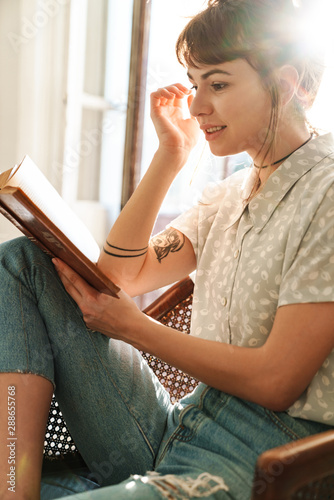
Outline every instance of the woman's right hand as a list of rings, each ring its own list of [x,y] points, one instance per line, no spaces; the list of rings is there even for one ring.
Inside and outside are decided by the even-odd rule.
[[[185,118],[183,108],[184,99],[187,98],[188,107],[190,107],[193,97],[190,90],[181,84],[176,84],[159,89],[151,94],[151,118],[155,127],[159,140],[159,149],[168,154],[177,156],[187,158],[191,150],[195,145],[197,141],[199,133],[199,127],[197,121],[194,117]]]

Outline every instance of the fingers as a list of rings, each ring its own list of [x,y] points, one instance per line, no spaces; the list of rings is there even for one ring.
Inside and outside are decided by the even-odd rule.
[[[181,84],[178,83],[176,84],[171,85],[161,88],[151,94],[157,97],[164,97],[168,98],[175,97],[182,98],[186,96],[184,95],[188,95],[192,92],[188,88]]]
[[[178,84],[171,85],[163,88],[160,88],[156,91],[151,94],[151,100],[153,104],[158,105],[162,105],[171,104],[175,101],[181,101],[184,97],[188,96],[191,92],[188,88],[183,85],[178,83]]]
[[[91,286],[74,271],[62,261],[58,259],[53,259],[52,261],[59,276],[66,290],[78,304],[85,295],[89,294],[94,296],[94,292],[97,293]]]
[[[190,107],[193,101],[194,97],[194,95],[192,94],[190,94],[187,99],[188,108],[190,109]]]
[[[128,343],[132,343],[136,338],[134,325],[138,325],[138,318],[145,317],[135,303],[125,292],[120,291],[119,296],[119,301],[110,296],[99,292],[92,287],[74,271],[62,261],[58,259],[52,259],[55,268],[66,290],[77,304],[81,311],[84,322],[89,329],[102,333],[112,338],[119,339]]]
[[[58,259],[54,259],[52,260],[60,279],[63,283],[64,287],[67,292],[77,304],[81,311],[86,326],[91,329],[97,330],[97,318],[99,314],[99,308],[98,299],[103,296],[93,288],[83,279],[68,266],[65,263]]]
[[[194,95],[192,94],[190,94],[187,99],[188,111],[189,109],[190,117],[191,119],[197,122],[197,121],[196,117],[191,114],[190,108],[194,98]]]

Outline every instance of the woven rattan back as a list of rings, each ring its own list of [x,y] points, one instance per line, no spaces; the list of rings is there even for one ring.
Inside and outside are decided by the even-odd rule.
[[[198,382],[194,379],[183,373],[182,371],[171,366],[157,358],[146,353],[142,353],[143,356],[147,361],[149,365],[158,377],[160,381],[169,392],[171,401],[173,404],[195,388]],[[189,333],[192,307],[192,295],[191,295],[182,301],[159,319],[161,323],[184,333]]]
[[[70,454],[76,453],[77,449],[67,427],[55,397],[53,395],[48,419],[44,444],[44,454],[45,458],[52,459]]]

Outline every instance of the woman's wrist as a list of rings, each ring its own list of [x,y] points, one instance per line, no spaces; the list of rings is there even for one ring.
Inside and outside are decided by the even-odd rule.
[[[154,333],[154,329],[162,325],[157,322],[141,311],[136,319],[135,326],[127,327],[127,342],[137,349],[145,352],[149,352],[149,348],[152,344],[152,339],[155,335]]]
[[[183,149],[178,147],[172,148],[168,148],[160,146],[159,147],[154,155],[154,159],[160,163],[166,163],[168,167],[166,174],[170,171],[170,173],[175,172],[177,173],[183,168],[187,161],[190,153]]]

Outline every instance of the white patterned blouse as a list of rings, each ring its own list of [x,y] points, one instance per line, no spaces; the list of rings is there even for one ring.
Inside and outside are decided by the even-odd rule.
[[[191,332],[193,336],[244,346],[254,347],[262,345],[271,331],[277,308],[287,304],[334,301],[334,143],[331,133],[315,138],[292,155],[271,175],[261,191],[246,205],[245,200],[254,181],[255,168],[247,168],[232,175],[220,183],[207,187],[200,203],[173,221],[170,225],[185,234],[193,245],[197,261]],[[334,425],[334,351],[331,352],[305,392],[287,412],[293,416]]]

